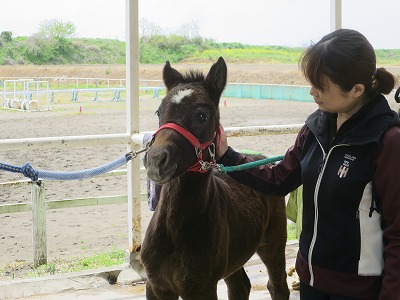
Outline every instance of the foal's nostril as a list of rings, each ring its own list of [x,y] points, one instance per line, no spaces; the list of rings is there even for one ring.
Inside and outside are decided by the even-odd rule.
[[[151,149],[154,150],[150,152],[146,155],[144,163],[148,166],[146,167],[152,166],[153,169],[157,169],[161,171],[167,167],[170,160],[169,158],[169,154],[166,148],[161,148],[159,149]]]
[[[163,168],[167,166],[169,161],[169,157],[168,153],[164,148],[159,154],[157,158],[159,166],[159,168]]]

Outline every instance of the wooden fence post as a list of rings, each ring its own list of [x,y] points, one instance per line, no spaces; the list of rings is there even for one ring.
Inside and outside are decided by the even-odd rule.
[[[34,268],[47,263],[47,249],[46,226],[46,216],[45,197],[45,193],[44,182],[39,181],[32,183],[32,229],[33,239],[34,261]]]

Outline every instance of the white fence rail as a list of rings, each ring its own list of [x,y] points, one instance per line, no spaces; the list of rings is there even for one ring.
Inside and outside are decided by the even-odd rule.
[[[46,109],[50,111],[50,102],[55,103],[55,96],[62,94],[71,94],[71,102],[78,102],[78,93],[93,93],[93,101],[99,101],[99,93],[106,94],[114,93],[113,101],[122,101],[121,93],[126,91],[126,79],[88,78],[62,78],[67,84],[60,85],[60,78],[42,77],[33,77],[24,79],[0,79],[0,86],[3,86],[3,107],[7,108],[25,110],[39,110],[40,102],[40,96],[45,96]],[[139,91],[153,91],[153,98],[159,98],[159,92],[165,89],[161,80],[138,80],[143,85],[138,87]],[[84,80],[87,82],[85,86],[80,82]],[[53,84],[56,79],[59,84]],[[96,84],[89,84],[90,80]],[[32,102],[31,107],[27,104]],[[30,86],[34,86],[34,91]],[[71,80],[72,84],[67,83]]]
[[[126,79],[114,78],[94,78],[72,77],[53,77],[41,76],[39,77],[29,77],[29,80],[42,81],[48,81],[52,85],[56,85],[57,87],[66,86],[69,88],[79,88],[83,85],[87,88],[92,87],[93,84],[96,87],[126,87]],[[163,83],[162,80],[139,79],[139,85],[146,87],[163,87]],[[0,77],[0,86],[4,85],[6,80],[20,80],[20,77]]]

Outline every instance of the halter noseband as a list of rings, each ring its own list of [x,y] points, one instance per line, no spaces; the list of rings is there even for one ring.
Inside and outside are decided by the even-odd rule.
[[[153,138],[163,129],[168,128],[174,130],[182,135],[188,141],[194,146],[195,150],[196,156],[198,160],[194,165],[190,167],[187,171],[205,173],[212,167],[216,164],[215,155],[215,146],[212,140],[216,137],[216,133],[214,133],[214,137],[210,142],[200,143],[198,139],[191,133],[181,126],[175,123],[166,123],[158,128],[158,130],[153,134]],[[202,151],[207,148],[211,157],[211,161],[207,162],[203,161]]]

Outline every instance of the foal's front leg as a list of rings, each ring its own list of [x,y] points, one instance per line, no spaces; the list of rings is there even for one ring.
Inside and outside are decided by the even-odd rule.
[[[243,267],[228,277],[224,279],[225,283],[227,284],[228,292],[228,296],[229,300],[248,300],[249,298],[251,288],[251,284],[249,279]]]

